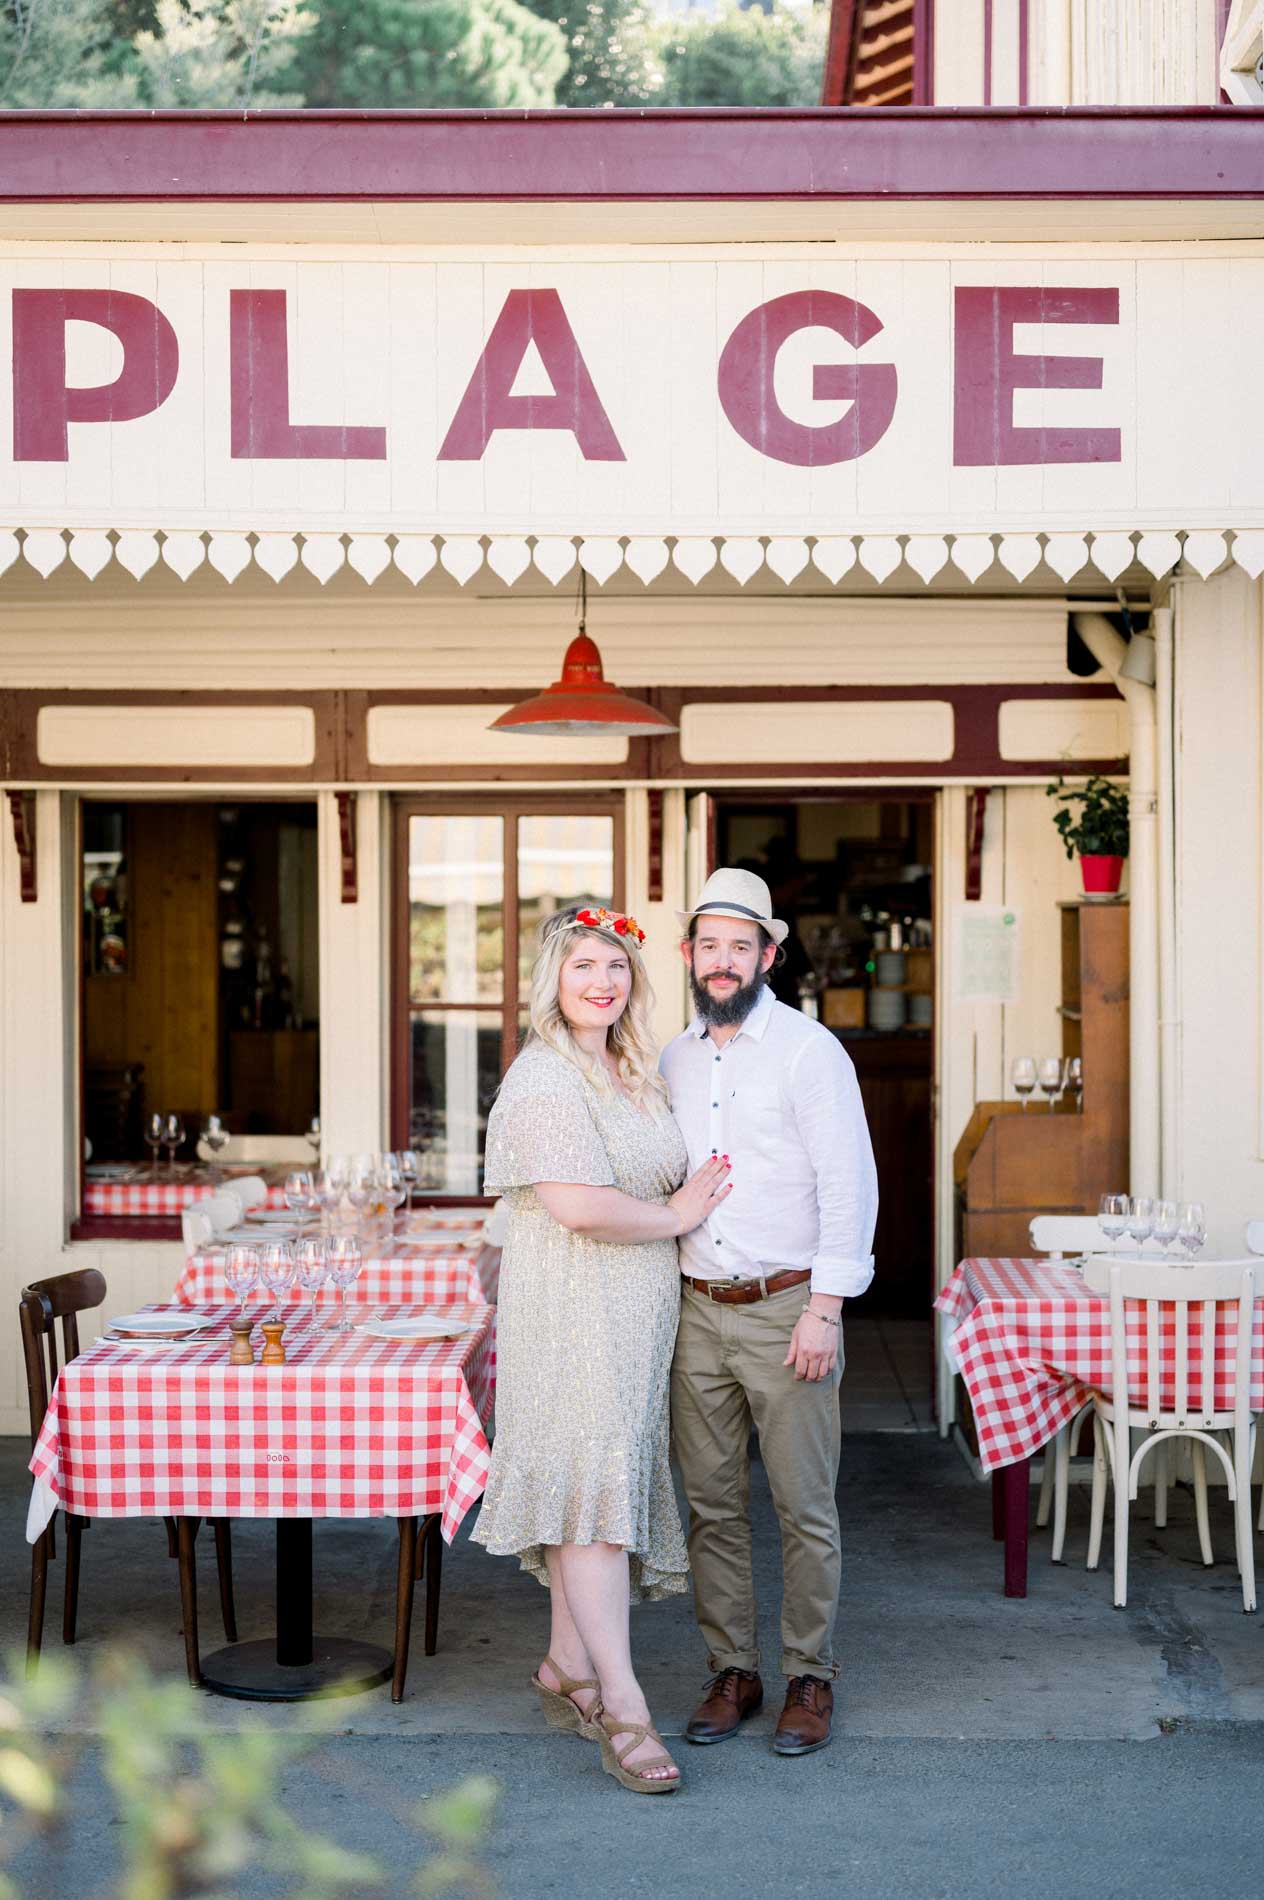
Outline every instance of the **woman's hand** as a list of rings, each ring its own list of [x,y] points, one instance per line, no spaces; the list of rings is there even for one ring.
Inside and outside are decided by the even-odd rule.
[[[730,1163],[727,1157],[713,1155],[669,1198],[667,1205],[678,1218],[677,1233],[684,1235],[700,1225],[731,1192]]]

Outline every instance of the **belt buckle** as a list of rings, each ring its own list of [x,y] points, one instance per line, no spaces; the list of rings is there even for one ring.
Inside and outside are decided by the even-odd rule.
[[[707,1282],[707,1295],[709,1299],[713,1297],[715,1292],[721,1292],[731,1290],[741,1285],[741,1280],[729,1277],[727,1278],[710,1278]]]

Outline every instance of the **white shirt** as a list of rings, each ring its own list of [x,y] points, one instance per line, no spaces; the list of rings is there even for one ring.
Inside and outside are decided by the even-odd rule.
[[[748,1278],[784,1269],[811,1269],[811,1291],[854,1298],[865,1291],[873,1276],[872,1248],[878,1196],[872,1149],[853,1063],[827,1028],[778,1001],[766,987],[745,1022],[723,1047],[712,1040],[700,1017],[664,1049],[660,1064],[688,1150],[691,1172],[715,1153],[728,1155],[732,1164],[733,1191],[705,1223],[680,1239],[681,1272],[692,1278]]]

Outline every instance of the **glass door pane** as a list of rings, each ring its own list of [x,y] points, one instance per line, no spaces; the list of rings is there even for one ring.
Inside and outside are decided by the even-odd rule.
[[[548,915],[573,904],[613,907],[614,901],[614,821],[611,816],[557,815],[521,816],[517,830],[517,921],[520,1000],[527,998],[540,925]]]
[[[500,1005],[503,990],[505,821],[500,815],[475,816],[414,816],[409,820],[408,849],[409,923],[409,992],[412,1005],[433,1002]]]
[[[421,1191],[438,1194],[475,1195],[482,1192],[482,1163],[487,1117],[500,1080],[502,1020],[499,1010],[440,1009],[412,1012],[410,1027],[410,1144],[421,1155]]]

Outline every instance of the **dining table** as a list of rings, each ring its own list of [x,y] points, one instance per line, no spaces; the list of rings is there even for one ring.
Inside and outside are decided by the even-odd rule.
[[[1107,1292],[1087,1281],[1078,1261],[1048,1257],[974,1257],[963,1259],[934,1302],[944,1321],[943,1347],[969,1392],[981,1468],[992,1479],[993,1535],[1004,1544],[1004,1595],[1023,1598],[1027,1591],[1030,1463],[1098,1392],[1109,1396],[1112,1380],[1110,1304]],[[1217,1309],[1217,1402],[1229,1403],[1234,1356],[1232,1311],[1223,1305]],[[1142,1377],[1146,1343],[1144,1306],[1130,1301],[1126,1314],[1129,1382]],[[1264,1411],[1264,1300],[1255,1301],[1251,1367],[1251,1407]],[[1165,1338],[1164,1365],[1175,1364],[1170,1338]],[[1096,1255],[1093,1268],[1110,1264]],[[1160,1265],[1158,1254],[1145,1257]]]
[[[358,1308],[401,1302],[427,1306],[496,1302],[499,1284],[500,1250],[483,1241],[481,1220],[471,1238],[436,1227],[412,1231],[401,1222],[394,1233],[363,1242],[361,1273],[347,1290],[348,1305]],[[176,1283],[172,1298],[183,1304],[195,1306],[234,1298],[225,1276],[226,1247],[217,1245],[190,1251]],[[281,1308],[287,1312],[309,1301],[311,1296],[295,1284],[278,1297]],[[317,1310],[338,1304],[338,1291],[327,1281],[316,1293]],[[269,1229],[259,1226],[259,1245],[266,1241]]]
[[[169,1342],[98,1339],[60,1370],[30,1462],[33,1484],[26,1536],[34,1543],[58,1508],[85,1518],[270,1519],[276,1522],[276,1636],[228,1646],[203,1660],[197,1652],[195,1617],[186,1604],[185,1637],[189,1680],[234,1697],[289,1701],[369,1687],[391,1675],[392,1653],[373,1645],[313,1632],[312,1525],[319,1518],[437,1519],[437,1535],[447,1544],[482,1493],[490,1460],[487,1432],[494,1397],[493,1308],[482,1302],[447,1307],[456,1337],[423,1341],[375,1337],[365,1319],[347,1333],[299,1322],[286,1325],[284,1364],[229,1364],[231,1305],[206,1306],[196,1335]],[[387,1322],[415,1313],[415,1307],[394,1303],[377,1314]],[[194,1318],[194,1309],[166,1304],[144,1310]]]
[[[204,1165],[183,1164],[155,1169],[141,1162],[130,1168],[87,1169],[83,1188],[82,1209],[85,1216],[112,1218],[131,1216],[179,1216],[189,1205],[244,1177],[263,1178],[268,1193],[262,1205],[283,1210],[286,1168],[253,1168],[247,1165],[221,1166],[215,1171]]]

